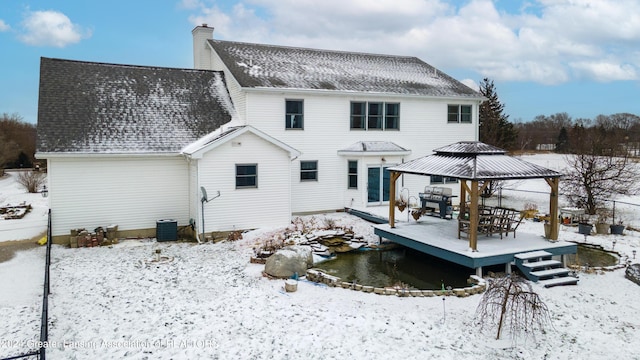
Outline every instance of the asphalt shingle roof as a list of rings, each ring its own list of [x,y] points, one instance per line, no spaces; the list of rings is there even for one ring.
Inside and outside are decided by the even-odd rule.
[[[46,58],[41,58],[40,74],[37,153],[177,153],[188,144],[215,130],[232,119],[234,111],[224,80],[223,72],[96,63]]]
[[[216,40],[207,40],[243,88],[278,88],[328,90],[447,97],[455,97],[479,99],[483,97],[479,93],[430,65],[415,57],[394,56],[277,46]]]

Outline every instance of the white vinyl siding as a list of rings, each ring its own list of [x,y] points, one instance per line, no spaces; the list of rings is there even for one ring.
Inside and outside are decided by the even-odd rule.
[[[200,176],[200,186],[204,186],[209,194],[216,194],[219,190],[221,196],[205,205],[205,232],[245,229],[267,226],[285,226],[289,224],[291,218],[290,195],[290,181],[291,163],[288,152],[251,133],[245,133],[227,142],[204,154],[203,158],[199,160]],[[258,173],[258,187],[236,189],[236,168],[237,164],[256,164]]]
[[[49,159],[48,181],[50,190],[49,200],[52,213],[53,236],[68,235],[71,229],[82,228],[92,231],[99,226],[118,225],[118,230],[155,229],[157,219],[176,219],[179,226],[189,225],[189,188],[188,165],[182,156],[171,157],[141,158],[107,158],[93,157],[89,159]]]
[[[247,105],[246,96],[241,87],[237,81],[231,74],[229,70],[224,64],[217,53],[215,51],[211,51],[212,57],[213,70],[223,71],[225,76],[225,83],[229,92],[231,98],[235,109],[240,119],[246,120],[246,107]]]
[[[308,92],[300,93],[288,93],[250,90],[247,94],[248,109],[247,118],[252,125],[279,140],[302,152],[303,159],[317,160],[322,166],[322,173],[317,182],[301,182],[298,165],[291,173],[292,193],[292,213],[301,213],[340,209],[353,203],[355,207],[366,203],[366,164],[381,163],[382,155],[373,158],[367,157],[357,165],[360,171],[358,195],[351,189],[347,189],[347,159],[337,154],[338,150],[343,149],[359,141],[390,141],[411,151],[410,155],[394,157],[384,156],[387,162],[399,163],[434,153],[433,149],[463,140],[470,141],[478,140],[475,126],[453,127],[441,126],[446,122],[448,99],[425,99],[417,97],[377,97],[366,94],[362,95],[332,94],[316,95]],[[378,102],[400,104],[401,118],[400,130],[388,131],[354,131],[350,129],[351,102]],[[304,131],[286,131],[281,124],[285,114],[283,103],[287,99],[304,99]],[[428,178],[419,176],[404,176],[404,186],[410,187],[411,195],[415,195],[430,183]],[[473,123],[477,124],[477,105],[470,101],[464,104],[473,106]],[[460,190],[454,185],[454,192]]]

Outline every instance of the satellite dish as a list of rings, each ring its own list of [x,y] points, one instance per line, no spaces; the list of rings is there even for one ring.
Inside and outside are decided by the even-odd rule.
[[[200,188],[202,193],[202,197],[201,201],[204,202],[208,202],[208,198],[206,190],[202,185]]]

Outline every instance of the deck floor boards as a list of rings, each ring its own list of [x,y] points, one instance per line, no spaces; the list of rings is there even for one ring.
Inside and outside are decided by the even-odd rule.
[[[374,233],[381,237],[439,258],[472,268],[513,262],[515,254],[537,251],[546,251],[554,255],[575,254],[578,246],[574,243],[562,241],[549,241],[540,235],[519,231],[516,237],[505,237],[501,239],[499,235],[487,236],[478,234],[477,251],[470,251],[468,239],[458,239],[457,234],[458,220],[446,220],[430,217],[423,217],[417,222],[397,222],[395,228],[390,228],[389,224],[374,225]]]

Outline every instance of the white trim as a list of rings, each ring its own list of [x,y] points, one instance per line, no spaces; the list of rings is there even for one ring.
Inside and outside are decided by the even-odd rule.
[[[50,152],[39,152],[35,154],[35,159],[73,158],[100,157],[100,158],[117,157],[129,158],[134,157],[146,158],[151,157],[178,157],[182,155],[180,152],[147,152],[125,153],[120,153],[116,152],[112,153],[106,152],[66,152],[62,153]]]
[[[338,150],[338,155],[343,156],[356,156],[360,157],[379,156],[402,156],[411,154],[411,150],[399,151],[360,151],[350,151]]]
[[[284,143],[249,125],[246,125],[241,128],[226,135],[212,140],[204,145],[197,146],[198,141],[184,148],[183,153],[189,157],[197,159],[202,158],[205,153],[245,133],[249,132],[274,145],[290,153],[290,158],[293,159],[301,155],[301,152]],[[192,149],[192,147],[196,147],[196,149]]]
[[[318,95],[338,95],[361,96],[369,97],[382,96],[392,98],[413,98],[436,99],[449,100],[462,102],[466,101],[473,102],[480,101],[480,102],[488,100],[482,96],[440,96],[430,95],[406,94],[383,92],[366,92],[342,90],[309,89],[299,88],[279,88],[257,87],[241,87],[242,90],[248,93],[253,92],[262,93],[269,92],[285,94],[294,93],[306,93]]]

